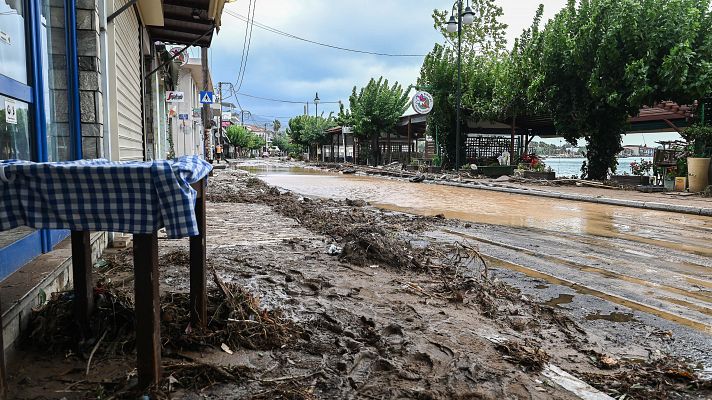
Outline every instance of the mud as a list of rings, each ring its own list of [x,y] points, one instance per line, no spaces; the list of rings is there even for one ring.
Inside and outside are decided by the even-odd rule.
[[[208,258],[218,280],[260,301],[258,315],[277,315],[294,326],[288,339],[259,346],[243,341],[229,342],[229,353],[222,348],[223,338],[214,341],[186,334],[185,311],[171,308],[183,303],[187,272],[186,241],[161,240],[162,320],[167,319],[191,341],[187,343],[166,342],[163,349],[165,382],[153,391],[154,398],[343,399],[500,399],[573,399],[577,398],[540,372],[548,365],[555,365],[610,394],[635,399],[681,398],[702,399],[712,396],[710,382],[700,381],[688,362],[662,357],[626,362],[606,339],[593,336],[555,307],[540,304],[493,276],[487,261],[471,241],[439,240],[425,233],[453,226],[453,222],[437,217],[420,217],[376,209],[360,201],[311,199],[266,185],[243,172],[225,171],[210,179],[208,211]],[[87,359],[72,350],[57,356],[33,345],[10,369],[11,393],[15,398],[78,398],[130,396],[134,354],[98,351],[87,375]],[[96,272],[99,278],[114,289],[132,290],[130,252],[114,252],[109,264]],[[600,361],[614,359],[615,369]],[[255,320],[255,315],[234,319]],[[174,337],[169,326],[163,332]],[[210,284],[214,292],[221,285]]]

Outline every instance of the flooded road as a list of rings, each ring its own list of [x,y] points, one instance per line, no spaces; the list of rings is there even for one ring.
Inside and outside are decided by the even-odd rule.
[[[444,230],[430,234],[433,239],[475,242],[496,268],[506,272],[502,276],[510,279],[526,292],[536,294],[545,301],[553,301],[559,308],[569,308],[591,323],[637,323],[631,312],[635,311],[666,323],[683,326],[702,333],[702,338],[712,344],[712,306],[712,218],[706,217],[495,192],[364,176],[330,174],[315,170],[300,168],[278,168],[271,164],[246,168],[268,183],[306,195],[342,199],[361,199],[381,208],[423,215],[437,215],[472,222],[472,226]],[[570,293],[550,293],[541,282],[571,288]],[[582,296],[595,297],[604,301],[599,303],[576,301]],[[533,281],[530,286],[522,285],[522,275]],[[604,309],[612,304],[625,310]]]

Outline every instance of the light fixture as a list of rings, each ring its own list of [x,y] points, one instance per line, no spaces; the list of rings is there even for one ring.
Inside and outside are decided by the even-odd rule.
[[[457,31],[458,24],[456,19],[454,15],[451,15],[450,19],[447,25],[447,30],[449,33],[453,33]]]
[[[474,21],[474,17],[475,17],[474,13],[469,5],[468,5],[465,10],[462,16],[462,21],[464,25],[471,25]]]
[[[195,8],[192,11],[191,15],[193,19],[198,20],[200,19],[200,13],[201,13],[199,9]]]
[[[317,92],[314,99],[314,103],[317,104],[320,102],[319,95],[318,97],[318,92]]]

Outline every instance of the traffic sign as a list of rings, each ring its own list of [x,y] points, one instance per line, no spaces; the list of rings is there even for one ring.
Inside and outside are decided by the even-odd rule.
[[[214,103],[214,93],[211,91],[200,91],[199,97],[200,99],[200,103],[206,104],[210,104]]]

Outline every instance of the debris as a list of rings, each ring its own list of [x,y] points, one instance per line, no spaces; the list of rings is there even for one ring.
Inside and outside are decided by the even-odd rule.
[[[334,244],[330,244],[327,250],[327,254],[332,255],[337,255],[341,254],[342,250],[342,248]]]
[[[415,183],[419,183],[424,181],[425,180],[425,176],[421,174],[419,174],[409,179],[410,182]]]
[[[222,343],[220,347],[221,347],[222,350],[228,354],[232,355],[233,353],[229,346],[224,343]]]
[[[600,366],[605,369],[612,369],[616,368],[620,365],[619,364],[617,360],[607,355],[601,355],[598,361]]]

